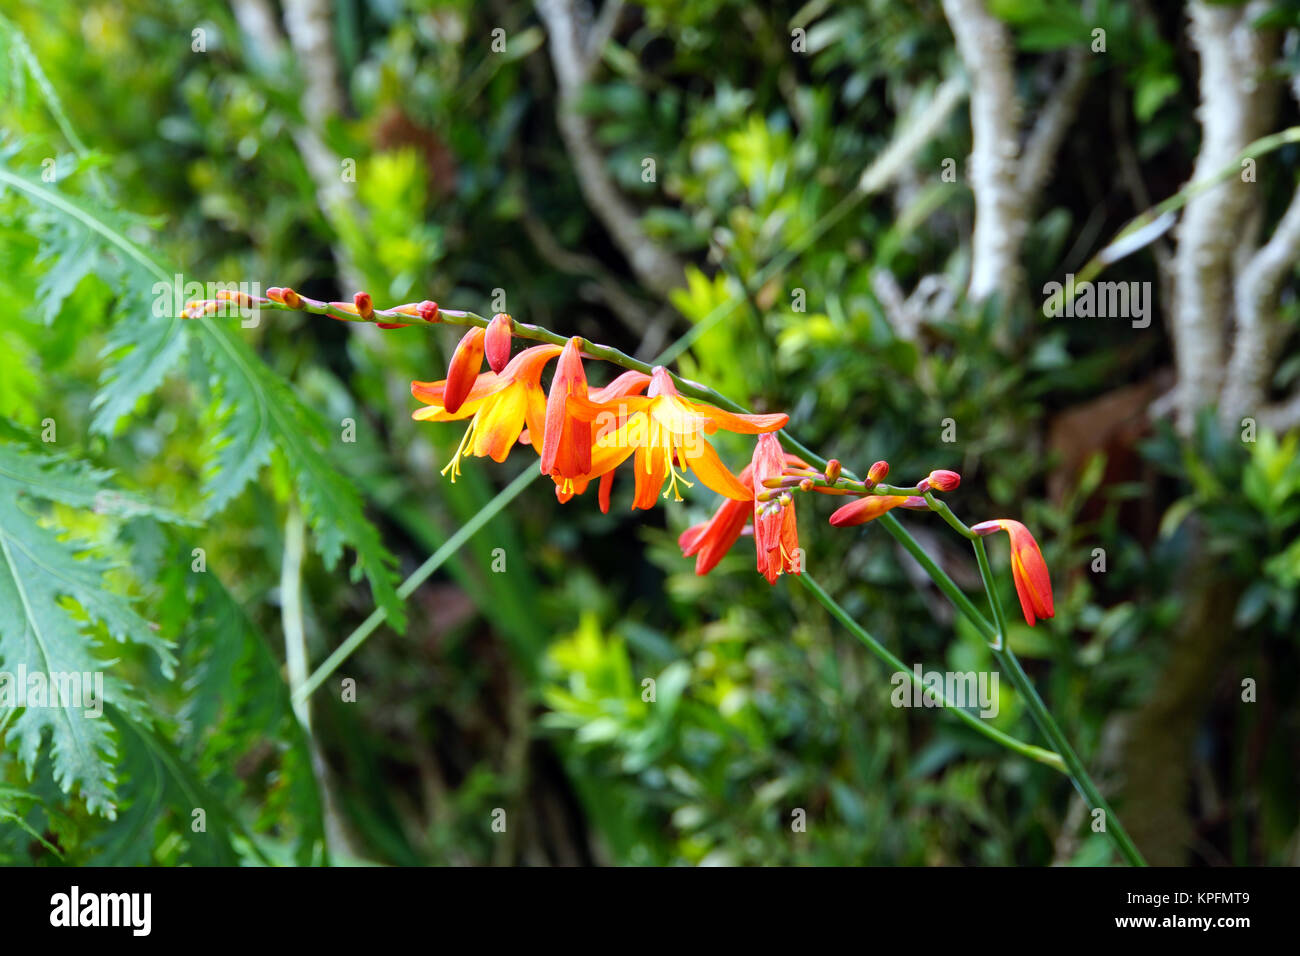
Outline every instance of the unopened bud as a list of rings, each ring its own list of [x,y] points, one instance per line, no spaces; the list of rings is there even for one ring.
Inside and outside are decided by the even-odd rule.
[[[354,294],[354,303],[358,315],[362,318],[368,320],[373,318],[374,312],[372,299],[369,293],[361,291]]]
[[[800,481],[798,488],[799,487],[802,492],[811,492],[814,487],[814,481],[810,478],[805,478]]]
[[[494,373],[500,373],[510,361],[513,321],[510,315],[505,313],[497,313],[487,325],[485,337],[485,352],[489,366]]]
[[[437,303],[429,300],[424,300],[419,305],[417,311],[419,316],[427,322],[439,322],[439,311]]]
[[[960,485],[961,477],[958,473],[950,470],[934,470],[929,475],[926,481],[930,487],[941,492],[948,492],[954,490]]]
[[[827,462],[824,472],[827,482],[833,485],[837,482],[842,472],[842,467],[840,462],[836,459],[832,459]]]
[[[280,290],[281,296],[280,301],[291,309],[302,309],[302,299],[295,291],[290,288],[286,287]]]
[[[874,463],[868,471],[868,480],[874,483],[878,483],[884,480],[887,476],[889,472],[889,464],[885,461],[881,460]]]

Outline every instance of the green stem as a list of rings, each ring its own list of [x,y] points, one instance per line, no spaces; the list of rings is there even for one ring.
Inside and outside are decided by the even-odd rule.
[[[1132,866],[1146,867],[1146,862],[1114,811],[1095,785],[1086,768],[1037,692],[1009,645],[993,652],[1028,705],[1031,715],[1042,732],[1064,760],[1071,780],[1077,792],[1091,808],[1103,810],[1107,835],[1127,862]]]
[[[929,693],[921,677],[882,645],[860,625],[805,571],[798,576],[800,583],[851,633],[896,673],[904,673],[914,685]],[[955,703],[943,693],[939,698],[942,705],[969,727],[1015,753],[1051,767],[1064,774],[1067,768],[1060,755],[1020,740],[997,729]]]
[[[876,523],[882,525],[899,543],[926,571],[938,587],[961,613],[970,620],[989,642],[993,643],[996,636],[995,629],[960,588],[902,525],[893,514],[887,513],[876,519]]]
[[[536,468],[528,467],[481,509],[404,581],[397,592],[404,601],[471,537],[502,510],[541,474]],[[387,616],[382,608],[376,608],[352,633],[291,695],[295,707],[308,697],[382,625]]]
[[[975,536],[972,542],[983,585],[989,597],[990,604],[993,614],[996,634],[991,646],[996,650],[1001,650],[1006,644],[1006,624],[1002,609],[1000,600],[997,596],[996,585],[993,578],[984,543],[981,537]]]
[[[994,654],[1011,678],[1013,684],[1024,699],[1036,724],[1043,735],[1065,761],[1068,773],[1076,790],[1090,807],[1103,810],[1107,825],[1106,832],[1126,861],[1135,866],[1146,866],[1145,861],[1115,813],[1102,795],[1080,759],[1039,695],[1008,644],[1001,638],[1005,633],[1005,620],[992,580],[981,538],[975,541],[977,560],[981,559],[981,575],[998,625],[991,624],[949,577],[892,514],[886,514],[877,519],[922,566],[954,605],[976,626],[991,645]]]
[[[1071,780],[1077,791],[1089,806],[1103,811],[1107,834],[1128,863],[1135,866],[1147,866],[1145,861],[1115,813],[1098,789],[1081,760],[1038,693],[1004,636],[1007,632],[1000,596],[992,578],[983,539],[977,536],[973,542],[987,596],[994,615],[997,629],[997,641],[993,645],[993,652],[1028,705],[1032,717],[1045,737],[1065,760]]]

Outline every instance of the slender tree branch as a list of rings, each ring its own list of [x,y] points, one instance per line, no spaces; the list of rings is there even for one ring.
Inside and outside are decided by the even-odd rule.
[[[976,207],[968,294],[978,302],[997,294],[1007,303],[1019,294],[1024,281],[1020,253],[1027,226],[1025,196],[1018,183],[1018,150],[1021,106],[1015,89],[1012,40],[1004,24],[989,13],[982,0],[944,0],[943,7],[971,82],[970,109],[973,144],[970,172]]]
[[[592,41],[600,35],[594,29],[584,36],[579,24],[573,0],[537,0],[536,7],[546,27],[549,49],[558,85],[557,122],[574,167],[580,188],[589,206],[605,226],[640,282],[663,299],[684,284],[685,268],[677,257],[649,238],[641,226],[638,212],[621,193],[605,166],[605,158],[595,144],[587,117],[581,112],[580,101],[583,86],[588,81],[600,51]],[[597,21],[597,28],[613,32],[617,16]]]

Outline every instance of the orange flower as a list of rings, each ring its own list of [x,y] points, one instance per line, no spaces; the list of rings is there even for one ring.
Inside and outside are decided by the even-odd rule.
[[[859,525],[873,520],[896,507],[910,504],[908,496],[886,495],[866,495],[837,509],[830,517],[829,522],[834,527],[847,527]]]
[[[719,428],[737,433],[754,434],[776,431],[789,422],[786,414],[752,415],[735,414],[681,397],[664,367],[654,368],[647,396],[626,396],[604,403],[573,395],[568,400],[569,413],[576,419],[598,423],[589,479],[606,474],[634,454],[636,486],[633,508],[649,509],[666,481],[670,484],[664,496],[671,494],[680,501],[679,483],[692,487],[682,472],[688,467],[707,487],[732,499],[750,501],[752,493],[723,464],[704,435],[716,432]]]
[[[519,352],[499,375],[489,372],[477,375],[456,411],[449,409],[446,402],[451,380],[433,383],[412,382],[412,395],[429,406],[415,411],[411,416],[416,420],[441,422],[473,418],[451,462],[441,472],[451,471],[452,481],[458,476],[460,459],[467,454],[503,462],[526,424],[533,434],[543,434],[546,399],[540,384],[540,377],[545,364],[561,352],[560,346],[542,345]]]
[[[712,570],[746,530],[748,521],[760,503],[756,501],[741,501],[725,498],[710,521],[692,526],[681,534],[678,541],[685,557],[697,555],[696,575],[703,575]],[[739,478],[741,484],[759,494],[766,490],[761,485],[755,488],[753,480],[753,462],[741,471]],[[783,452],[783,465],[796,468],[807,468],[806,464],[795,455]],[[793,557],[797,541],[787,542],[787,554]],[[766,572],[763,563],[763,552],[759,550],[760,572]],[[787,568],[797,573],[802,569]]]
[[[565,345],[558,361],[547,402],[545,428],[541,453],[541,473],[562,479],[556,485],[563,490],[570,490],[574,479],[586,477],[592,468],[592,431],[590,422],[575,418],[568,413],[568,398],[573,397],[584,399],[588,397],[587,381],[581,358],[581,338],[573,337]]]
[[[605,386],[588,393],[588,400],[601,404],[607,403],[618,397],[638,394],[645,389],[651,377],[638,371],[626,371]],[[567,503],[574,495],[583,495],[593,477],[584,475],[569,480],[558,475],[552,475],[556,488],[557,499],[562,503]],[[601,512],[608,514],[614,473],[610,470],[599,477],[598,502]],[[520,441],[531,443],[531,433],[521,435]]]
[[[1033,627],[1037,619],[1046,619],[1054,616],[1054,603],[1048,570],[1036,540],[1023,524],[1011,519],[995,519],[971,526],[971,531],[983,536],[1002,530],[1008,533],[1011,543],[1011,564],[1014,582],[1023,613],[1028,624]]]
[[[763,501],[756,495],[753,502],[753,518],[758,570],[772,585],[782,573],[802,573],[802,563],[798,553],[798,538],[794,503],[789,494],[783,493],[769,501]],[[751,464],[754,487],[762,488],[766,480],[782,478],[786,464],[786,457],[774,433],[759,435]]]
[[[678,540],[684,557],[697,556],[696,575],[705,575],[715,567],[743,533],[752,512],[750,502],[725,498],[713,517],[707,522],[695,525],[683,531]],[[751,466],[746,466],[739,476],[739,480],[746,488],[752,488]]]
[[[485,330],[480,327],[473,327],[463,336],[456,348],[449,364],[448,373],[440,400],[448,414],[458,411],[476,383],[483,362]]]

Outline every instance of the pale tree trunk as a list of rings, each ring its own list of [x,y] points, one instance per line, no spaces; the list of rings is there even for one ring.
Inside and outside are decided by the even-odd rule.
[[[1085,48],[1079,47],[1066,51],[1064,69],[1021,147],[1022,104],[1016,92],[1013,40],[1006,26],[990,13],[983,0],[944,0],[943,7],[970,81],[970,113],[973,143],[970,174],[976,209],[972,243],[972,261],[967,293],[977,303],[998,295],[1005,307],[1023,297],[1025,274],[1020,256],[1032,211],[1049,179],[1054,160],[1076,115],[1088,78]]]
[[[1199,409],[1218,401],[1227,362],[1226,330],[1231,316],[1233,259],[1240,243],[1248,240],[1241,233],[1258,198],[1258,185],[1235,176],[1192,197],[1184,210],[1174,262],[1174,300],[1170,317],[1178,380],[1176,405],[1179,428],[1189,432]],[[1251,26],[1262,10],[1256,2],[1243,7],[1219,6],[1196,0],[1189,5],[1191,39],[1200,61],[1198,116],[1203,137],[1192,180],[1208,179],[1235,160],[1239,153],[1265,130],[1273,100],[1264,72],[1271,59],[1269,41]],[[1243,354],[1241,362],[1255,362],[1254,356]]]

